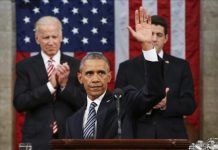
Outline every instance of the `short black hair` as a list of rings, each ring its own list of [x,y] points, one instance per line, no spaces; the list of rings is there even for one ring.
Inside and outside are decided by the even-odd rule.
[[[101,53],[103,52],[88,52],[82,59],[80,63],[80,68],[79,66],[80,71],[81,71],[83,67],[85,62],[88,60],[96,59],[103,60],[108,66],[109,71],[110,69],[110,65],[109,60]]]
[[[163,27],[164,29],[165,36],[167,33],[167,24],[166,20],[162,17],[157,15],[153,15],[152,17],[151,15],[151,20],[152,24],[157,25],[159,25]]]

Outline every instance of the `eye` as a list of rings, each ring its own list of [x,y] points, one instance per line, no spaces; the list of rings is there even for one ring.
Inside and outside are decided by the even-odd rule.
[[[101,76],[105,75],[107,73],[105,71],[101,70],[102,71],[98,71],[98,75]]]
[[[91,71],[87,71],[85,74],[86,76],[91,77],[93,74],[93,72]]]
[[[42,38],[44,39],[49,39],[49,37],[47,36],[45,37]]]
[[[158,38],[159,37],[163,37],[163,34],[161,33],[157,33]]]
[[[57,39],[59,37],[55,36],[52,36],[53,39]]]

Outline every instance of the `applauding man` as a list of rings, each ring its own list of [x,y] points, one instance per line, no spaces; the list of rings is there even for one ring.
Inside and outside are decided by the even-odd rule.
[[[166,97],[165,97],[147,113],[137,120],[136,127],[136,138],[147,138],[151,139],[156,138],[178,138],[182,139],[187,138],[186,130],[184,124],[183,119],[184,115],[189,115],[193,113],[195,109],[194,93],[192,77],[190,68],[188,63],[184,60],[168,55],[163,52],[163,48],[168,39],[167,28],[167,24],[163,17],[158,16],[146,17],[148,15],[146,10],[140,7],[140,9],[135,11],[135,31],[130,26],[129,29],[134,38],[141,44],[142,51],[141,55],[130,60],[125,61],[120,64],[116,80],[116,87],[123,87],[127,85],[134,85],[137,89],[141,89],[144,85],[143,81],[147,80],[146,79],[146,72],[148,68],[144,65],[147,58],[147,53],[145,45],[147,45],[149,41],[153,47],[156,51],[158,55],[158,59],[164,61],[164,72]]]
[[[16,69],[16,80],[13,103],[18,112],[25,112],[26,116],[22,132],[22,142],[32,143],[33,149],[40,150],[48,150],[49,148],[48,143],[52,136],[56,138],[63,138],[65,131],[65,124],[66,118],[75,112],[84,102],[80,100],[81,94],[76,74],[79,67],[79,61],[71,57],[62,54],[60,50],[62,39],[62,27],[61,23],[56,17],[46,16],[41,18],[36,22],[35,29],[35,38],[41,49],[41,52],[37,55],[24,60],[18,63]]]

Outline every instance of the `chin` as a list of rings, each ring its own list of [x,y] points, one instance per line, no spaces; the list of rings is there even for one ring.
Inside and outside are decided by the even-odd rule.
[[[95,96],[93,97],[97,97],[96,98],[103,94],[103,92],[94,92],[91,94]]]

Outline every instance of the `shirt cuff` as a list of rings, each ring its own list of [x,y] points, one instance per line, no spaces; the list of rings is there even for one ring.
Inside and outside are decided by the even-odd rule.
[[[159,60],[158,59],[157,53],[155,48],[153,48],[153,49],[145,51],[143,51],[144,58],[149,61],[155,62]]]
[[[47,86],[51,94],[53,94],[56,90],[49,81],[48,83],[47,81]]]
[[[163,111],[164,110],[166,110],[166,106],[162,107],[159,109]]]
[[[152,111],[152,109],[147,112],[146,111],[146,115],[151,115]]]

